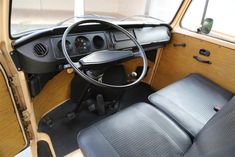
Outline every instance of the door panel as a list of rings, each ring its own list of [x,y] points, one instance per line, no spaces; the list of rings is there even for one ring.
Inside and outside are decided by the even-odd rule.
[[[235,93],[235,50],[231,49],[199,39],[181,34],[177,33],[174,33],[172,39],[170,43],[163,51],[159,66],[156,72],[155,77],[152,82],[152,86],[157,89],[160,89],[192,73],[198,73],[203,75],[217,83],[221,86]],[[201,63],[195,60],[192,56],[198,56],[202,59],[211,61],[213,64],[207,64]],[[210,51],[211,55],[208,57],[203,56],[199,54],[199,49],[204,49]],[[181,44],[184,43],[187,45],[185,47],[181,46],[174,47],[174,44]]]
[[[0,64],[0,156],[3,157],[10,157],[15,155],[25,147],[26,143],[25,137],[22,132],[22,128],[19,122],[14,108],[14,104],[11,98],[11,95],[8,89],[8,85],[5,79],[5,74]]]
[[[44,86],[42,91],[33,99],[34,107],[35,114],[37,123],[38,124],[42,117],[49,112],[60,105],[61,104],[66,101],[70,98],[71,82],[74,76],[74,74],[73,73],[69,73],[65,70],[56,75],[54,78],[47,82],[48,83]]]

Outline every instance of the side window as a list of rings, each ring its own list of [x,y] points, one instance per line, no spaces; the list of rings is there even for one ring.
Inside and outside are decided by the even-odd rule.
[[[234,37],[235,39],[235,22],[233,19],[234,14],[235,16],[235,11],[234,7],[235,5],[235,1],[233,0],[210,0],[206,11],[205,18],[209,18],[213,19],[213,24],[211,32],[207,35],[218,37]],[[201,26],[203,15],[204,10],[206,2],[206,0],[193,0],[184,17],[181,24],[183,28],[196,32]]]
[[[170,23],[173,19],[181,4],[183,0],[151,0],[147,0],[146,11],[147,9],[147,14],[151,16],[159,19],[167,23]]]

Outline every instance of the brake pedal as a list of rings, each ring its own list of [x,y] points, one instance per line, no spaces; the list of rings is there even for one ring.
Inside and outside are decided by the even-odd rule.
[[[71,113],[67,113],[66,117],[67,117],[69,121],[70,119],[70,121],[76,118],[76,116],[75,112],[69,112]]]
[[[43,121],[48,127],[52,128],[54,124],[54,120],[52,118],[48,117],[47,117],[43,119]]]
[[[91,112],[94,112],[96,109],[95,104],[92,104],[88,106],[88,110]]]

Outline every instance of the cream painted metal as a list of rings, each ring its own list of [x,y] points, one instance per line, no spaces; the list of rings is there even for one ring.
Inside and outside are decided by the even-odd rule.
[[[74,16],[83,16],[84,14],[84,0],[74,0]]]
[[[32,153],[30,147],[28,147],[21,152],[14,157],[32,157]]]

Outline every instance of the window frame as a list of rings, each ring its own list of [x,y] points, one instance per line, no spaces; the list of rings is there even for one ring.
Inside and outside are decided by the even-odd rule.
[[[211,32],[208,34],[199,33],[199,32],[191,30],[190,29],[183,26],[182,24],[183,20],[186,15],[189,8],[192,4],[192,2],[195,0],[191,0],[185,11],[182,16],[179,23],[180,28],[181,28],[190,32],[195,33],[199,35],[205,36],[220,40],[234,44],[235,44],[235,36],[231,36],[227,34],[225,34],[222,32],[217,32],[217,36],[216,33],[209,34],[211,33]]]

